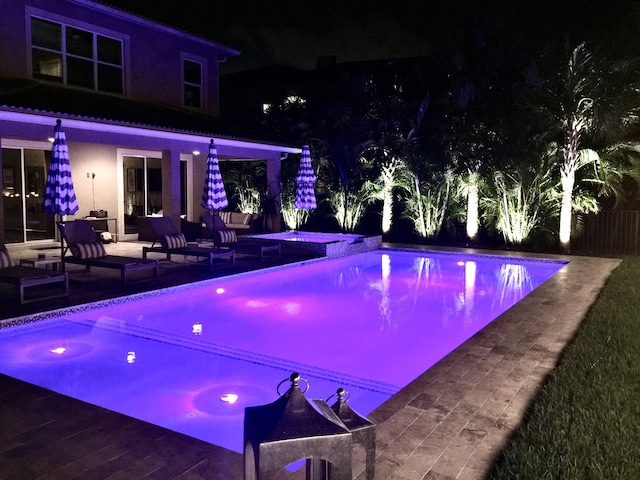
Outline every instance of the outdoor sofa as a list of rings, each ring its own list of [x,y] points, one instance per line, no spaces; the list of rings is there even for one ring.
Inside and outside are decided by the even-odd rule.
[[[235,230],[238,235],[244,235],[248,234],[259,233],[262,231],[263,215],[259,213],[245,213],[225,211],[220,211],[217,216],[221,218],[227,228]]]
[[[208,234],[213,239],[214,245],[218,248],[224,248],[233,249],[238,253],[253,255],[259,257],[260,261],[264,261],[266,256],[281,258],[281,248],[280,243],[253,238],[238,236],[235,230],[228,227],[219,215],[206,214],[201,217],[202,224],[204,224]]]

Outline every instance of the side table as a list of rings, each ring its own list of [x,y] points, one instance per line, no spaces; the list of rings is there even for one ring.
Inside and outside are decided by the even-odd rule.
[[[56,270],[56,271],[61,270],[61,258],[45,258],[44,259],[38,258],[25,258],[19,259],[19,265],[26,266],[36,268],[42,268]]]

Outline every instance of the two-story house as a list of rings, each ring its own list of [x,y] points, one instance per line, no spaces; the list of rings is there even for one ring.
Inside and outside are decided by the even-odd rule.
[[[270,194],[278,196],[280,189],[280,162],[290,154],[299,154],[301,149],[256,139],[256,135],[219,122],[219,63],[240,53],[217,43],[91,0],[0,0],[0,167],[2,194],[0,201],[0,234],[7,243],[49,241],[55,237],[54,219],[43,213],[42,200],[51,153],[51,139],[57,119],[61,119],[66,134],[74,184],[80,207],[74,217],[82,218],[94,210],[105,210],[117,223],[121,239],[135,239],[135,216],[161,213],[176,220],[181,215],[193,221],[204,212],[200,205],[205,173],[208,144],[213,138],[221,161],[260,160],[266,162]]]

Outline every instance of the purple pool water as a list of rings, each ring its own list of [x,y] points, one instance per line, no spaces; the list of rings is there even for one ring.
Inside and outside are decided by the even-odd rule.
[[[0,372],[28,382],[241,452],[244,407],[269,403],[277,398],[276,385],[298,370],[311,386],[306,397],[327,399],[341,386],[351,393],[350,405],[365,416],[563,267],[564,263],[496,257],[379,250],[372,252],[253,274],[214,280],[109,304],[20,326],[0,329]]]

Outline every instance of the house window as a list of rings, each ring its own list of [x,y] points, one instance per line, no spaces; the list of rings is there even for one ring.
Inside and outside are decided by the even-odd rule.
[[[184,94],[184,105],[188,107],[197,108],[202,108],[202,64],[192,60],[184,59],[183,64]]]
[[[109,93],[123,94],[123,50],[122,41],[86,30],[31,16],[31,44],[33,77],[37,78]]]

